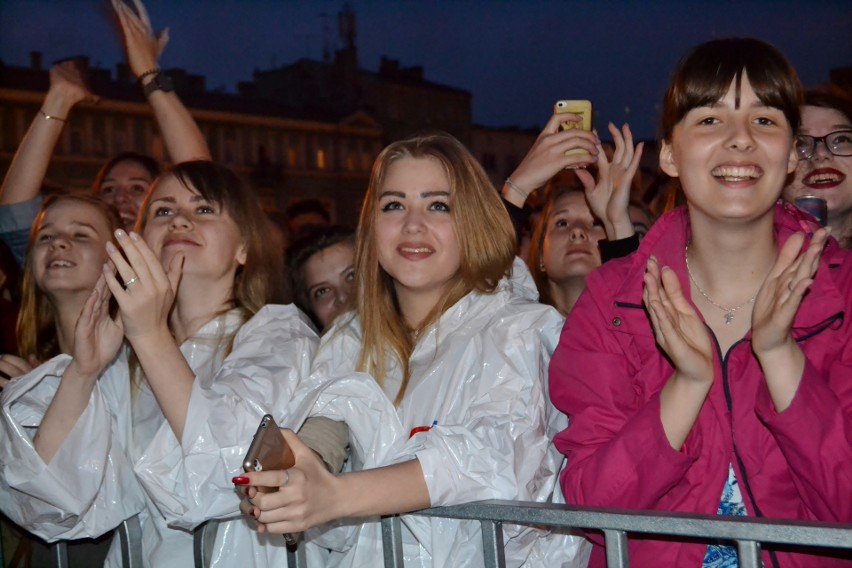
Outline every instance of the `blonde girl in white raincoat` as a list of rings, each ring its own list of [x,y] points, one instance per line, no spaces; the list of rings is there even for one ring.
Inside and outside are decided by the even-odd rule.
[[[257,521],[260,533],[291,533],[340,519],[337,529],[319,528],[320,540],[334,551],[327,565],[382,566],[381,535],[377,516],[484,499],[547,501],[552,497],[561,460],[549,442],[560,420],[548,401],[545,382],[548,364],[562,325],[562,318],[555,309],[538,303],[534,282],[521,262],[514,262],[515,236],[508,214],[480,166],[460,142],[447,135],[432,135],[390,144],[377,159],[363,207],[357,241],[354,309],[325,333],[309,381],[335,380],[321,387],[313,412],[346,421],[351,431],[353,472],[331,476],[291,432],[283,430],[296,455],[296,466],[288,470],[248,474],[239,482],[250,487],[242,509]],[[403,515],[406,565],[445,567],[483,564],[479,523]],[[523,527],[505,526],[506,557],[508,566],[585,563],[585,548],[576,540]],[[258,493],[254,486],[277,486],[277,493]]]

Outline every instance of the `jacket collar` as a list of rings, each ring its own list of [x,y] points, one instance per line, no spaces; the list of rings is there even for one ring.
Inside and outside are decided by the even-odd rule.
[[[661,265],[671,267],[678,276],[686,297],[691,303],[690,284],[685,262],[685,247],[691,235],[687,207],[680,207],[658,219],[641,243],[637,251],[625,259],[608,263],[599,277],[590,282],[614,290],[613,299],[617,314],[612,315],[610,324],[617,317],[621,318],[617,327],[626,333],[646,333],[650,322],[644,312],[642,296],[644,286],[643,277],[647,261],[652,254],[657,257]],[[796,338],[809,334],[815,329],[833,321],[845,310],[845,299],[832,278],[831,272],[837,270],[847,259],[849,252],[841,250],[834,239],[830,239],[821,257],[814,280],[799,309],[793,323],[793,333]],[[818,226],[811,217],[786,202],[779,200],[775,207],[774,218],[774,229],[779,249],[794,232],[806,231],[806,247],[813,232]]]

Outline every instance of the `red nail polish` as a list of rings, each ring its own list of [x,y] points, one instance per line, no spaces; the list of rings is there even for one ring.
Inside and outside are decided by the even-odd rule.
[[[232,482],[236,485],[247,485],[250,483],[250,479],[246,476],[236,476],[232,478]]]

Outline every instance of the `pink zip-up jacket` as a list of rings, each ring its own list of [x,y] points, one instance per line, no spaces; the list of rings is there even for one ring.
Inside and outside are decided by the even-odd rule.
[[[659,393],[674,370],[657,345],[642,301],[643,275],[651,253],[676,272],[687,299],[690,288],[684,255],[690,227],[685,207],[660,218],[633,255],[609,262],[587,277],[587,287],[567,320],[549,369],[550,391],[554,405],[570,417],[568,428],[556,436],[555,444],[568,460],[560,481],[568,504],[706,514],[716,514],[729,466],[733,464],[748,516],[843,523],[852,521],[852,258],[831,239],[821,257],[819,268],[794,320],[792,335],[807,356],[804,374],[791,405],[780,414],[775,411],[761,368],[751,349],[750,333],[723,354],[716,348],[716,379],[681,452],[671,448],[660,421]],[[630,539],[629,552],[632,566],[700,567],[708,545],[650,540],[644,537]],[[850,561],[777,552],[772,559],[766,545],[762,556],[766,566],[799,567],[850,566]],[[812,224],[805,215],[780,201],[775,210],[775,232],[779,247],[792,234]],[[595,546],[590,566],[606,566],[603,546]]]

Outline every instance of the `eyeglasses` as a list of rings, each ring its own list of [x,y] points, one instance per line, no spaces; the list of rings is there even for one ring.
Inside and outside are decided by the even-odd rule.
[[[822,142],[828,152],[836,156],[852,156],[852,130],[841,130],[832,132],[820,137],[816,137],[808,135],[797,135],[795,144],[797,153],[800,159],[808,159],[812,158],[816,150],[817,142]]]

